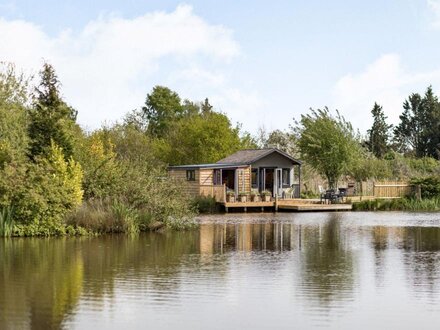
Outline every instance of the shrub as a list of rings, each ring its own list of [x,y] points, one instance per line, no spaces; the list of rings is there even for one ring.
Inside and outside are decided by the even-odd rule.
[[[422,198],[430,198],[439,197],[440,195],[440,177],[436,176],[429,176],[431,177],[421,178],[414,178],[410,180],[410,183],[414,185],[420,185],[421,187]]]
[[[193,200],[193,204],[195,208],[200,213],[215,213],[218,211],[217,204],[215,198],[209,196],[207,197],[198,196]]]

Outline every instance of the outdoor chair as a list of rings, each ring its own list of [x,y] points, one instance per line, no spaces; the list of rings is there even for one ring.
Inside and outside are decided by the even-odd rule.
[[[322,185],[318,185],[319,195],[320,193],[320,200],[322,204],[322,200],[325,199],[326,193],[327,192],[323,187]]]

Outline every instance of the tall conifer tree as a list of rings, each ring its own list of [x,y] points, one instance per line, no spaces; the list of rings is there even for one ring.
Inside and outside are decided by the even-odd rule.
[[[384,113],[383,108],[379,104],[375,103],[373,108],[371,112],[373,116],[373,123],[371,128],[368,132],[368,145],[369,151],[373,153],[376,157],[381,158],[389,151],[389,147],[388,143],[389,137],[389,131],[392,126],[387,124],[386,121],[387,118]]]

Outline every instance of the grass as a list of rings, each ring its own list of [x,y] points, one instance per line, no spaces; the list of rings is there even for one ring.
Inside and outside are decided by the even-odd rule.
[[[99,199],[86,202],[77,210],[71,214],[67,219],[67,225],[83,228],[90,232],[101,234],[108,233],[122,233],[135,234],[141,231],[151,230],[152,218],[147,212],[132,208],[123,202],[115,200],[103,200]],[[154,228],[158,227],[158,223],[154,223]]]
[[[1,209],[0,210],[0,237],[8,237],[12,236],[14,228],[13,211],[11,207],[5,207]]]
[[[379,199],[362,201],[357,203],[353,203],[353,210],[356,211],[440,211],[440,198],[433,198],[418,200],[409,198],[389,199]]]

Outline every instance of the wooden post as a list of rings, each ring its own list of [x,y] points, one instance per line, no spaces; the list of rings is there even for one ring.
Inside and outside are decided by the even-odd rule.
[[[416,199],[420,201],[422,199],[421,192],[421,185],[416,185]]]
[[[226,184],[223,184],[223,200],[226,204]]]

